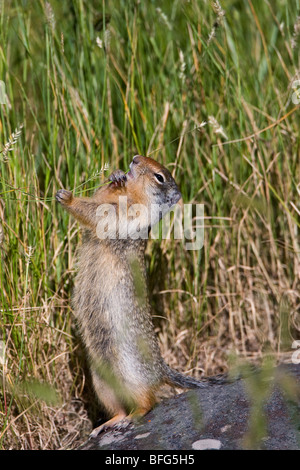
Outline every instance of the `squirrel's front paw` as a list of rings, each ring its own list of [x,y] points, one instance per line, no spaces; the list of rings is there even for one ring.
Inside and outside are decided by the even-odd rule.
[[[56,194],[56,199],[59,203],[64,205],[69,204],[70,204],[73,198],[73,196],[72,192],[64,189],[60,189]]]
[[[117,169],[119,170],[116,170],[109,176],[109,180],[117,186],[119,185],[121,186],[126,184],[127,178],[126,174],[121,170]]]

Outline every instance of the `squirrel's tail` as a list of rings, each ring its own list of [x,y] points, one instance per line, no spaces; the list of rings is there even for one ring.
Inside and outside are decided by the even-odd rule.
[[[189,376],[185,376],[185,375],[172,369],[164,363],[165,374],[166,378],[166,382],[170,385],[185,388],[199,388],[206,387],[207,385],[228,383],[228,378],[223,375],[212,377],[207,377],[201,380],[198,380]]]

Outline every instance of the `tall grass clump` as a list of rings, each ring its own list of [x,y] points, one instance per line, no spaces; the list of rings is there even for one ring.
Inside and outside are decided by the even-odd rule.
[[[300,271],[299,232],[300,158],[298,81],[300,76],[299,2],[267,1],[172,1],[160,2],[77,0],[73,2],[8,0],[0,3],[0,172],[0,326],[0,448],[38,449],[73,448],[84,438],[90,426],[90,404],[83,350],[74,327],[70,303],[80,231],[77,223],[55,204],[55,193],[60,188],[72,189],[76,195],[90,195],[114,168],[127,169],[133,155],[138,153],[151,156],[169,168],[180,186],[184,202],[205,204],[205,245],[200,251],[186,251],[179,240],[150,241],[147,256],[150,293],[156,327],[164,357],[171,366],[198,376],[226,371],[230,353],[251,362],[260,363],[266,353],[276,360],[291,360],[293,341],[299,339]]]

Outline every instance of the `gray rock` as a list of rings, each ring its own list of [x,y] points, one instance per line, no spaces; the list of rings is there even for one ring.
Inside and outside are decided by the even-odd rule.
[[[270,372],[261,370],[254,373],[251,377],[239,380],[223,385],[212,385],[206,384],[203,388],[183,393],[172,398],[164,400],[138,422],[104,432],[95,438],[89,440],[80,447],[81,450],[194,450],[215,449],[281,449],[300,450],[300,365],[283,365]]]

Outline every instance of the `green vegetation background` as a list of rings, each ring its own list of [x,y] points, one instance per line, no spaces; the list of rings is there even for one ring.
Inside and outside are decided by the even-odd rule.
[[[169,168],[180,186],[184,202],[205,204],[205,245],[198,253],[185,251],[180,241],[151,241],[148,250],[149,289],[155,314],[154,319],[165,359],[171,366],[199,377],[228,370],[228,357],[232,354],[256,363],[271,354],[275,361],[291,357],[293,340],[299,339],[299,279],[300,275],[299,230],[300,171],[299,166],[299,98],[294,93],[300,76],[299,41],[300,28],[299,1],[232,0],[217,2],[195,0],[151,1],[116,0],[30,1],[7,0],[0,2],[0,77],[6,88],[5,104],[0,105],[0,320],[0,398],[0,443],[3,448],[63,448],[75,446],[90,425],[89,416],[90,398],[83,353],[72,317],[70,299],[76,266],[76,248],[80,240],[79,226],[55,203],[55,192],[62,187],[73,190],[75,194],[89,195],[114,168],[127,169],[134,154],[150,155]]]

